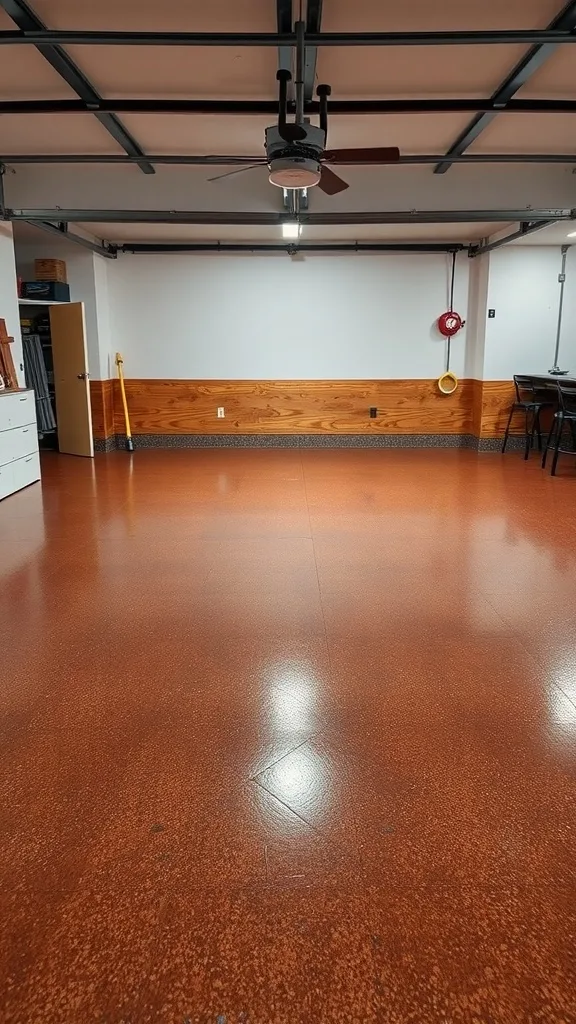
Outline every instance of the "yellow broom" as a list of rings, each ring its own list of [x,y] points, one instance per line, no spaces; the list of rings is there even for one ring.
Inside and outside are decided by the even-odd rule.
[[[126,394],[123,370],[123,358],[120,353],[116,353],[116,363],[118,371],[125,423],[126,441],[126,450],[130,452],[134,452],[134,446],[132,438]]]

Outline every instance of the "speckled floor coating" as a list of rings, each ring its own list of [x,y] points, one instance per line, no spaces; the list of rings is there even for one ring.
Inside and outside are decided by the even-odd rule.
[[[532,460],[459,451],[217,451],[116,452],[90,461],[47,455],[43,483],[0,503],[0,1021],[4,1024],[552,1024],[576,1023],[576,469],[568,458],[554,481]]]

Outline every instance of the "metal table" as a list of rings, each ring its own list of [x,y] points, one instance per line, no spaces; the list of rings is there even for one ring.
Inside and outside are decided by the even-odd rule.
[[[545,374],[527,374],[532,380],[545,387],[553,387],[554,389],[557,382],[570,384],[572,386],[576,387],[576,377],[568,375],[552,375],[547,373]]]

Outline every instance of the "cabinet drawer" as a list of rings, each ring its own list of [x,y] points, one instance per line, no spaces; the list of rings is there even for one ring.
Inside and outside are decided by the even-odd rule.
[[[13,482],[13,476],[12,465],[7,465],[3,466],[0,466],[0,500],[12,493],[14,489]]]
[[[3,395],[0,399],[0,430],[8,429],[36,423],[36,416],[34,392],[27,392],[23,394],[19,393]]]
[[[36,452],[12,463],[10,467],[13,475],[13,490],[15,491],[27,486],[39,480],[41,476],[39,454]]]
[[[32,425],[7,430],[0,433],[0,465],[11,462],[33,453],[38,449],[38,439],[36,427],[33,423]]]

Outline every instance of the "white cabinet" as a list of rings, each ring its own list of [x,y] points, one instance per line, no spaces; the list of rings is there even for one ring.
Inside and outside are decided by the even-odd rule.
[[[4,465],[29,455],[37,449],[37,432],[35,422],[27,426],[11,428],[6,430],[0,430],[0,465]]]
[[[0,500],[14,492],[12,465],[5,465],[0,467]]]
[[[9,392],[0,390],[0,500],[40,479],[40,467],[34,396],[32,391]]]
[[[0,409],[0,430],[11,428],[23,427],[32,424],[36,430],[36,419],[35,400],[33,390],[13,393],[3,393],[3,401],[7,401],[7,409]]]
[[[11,466],[13,477],[13,491],[19,490],[39,480],[41,475],[39,453],[37,452],[19,459],[13,462]]]

